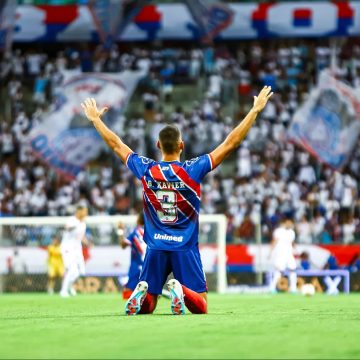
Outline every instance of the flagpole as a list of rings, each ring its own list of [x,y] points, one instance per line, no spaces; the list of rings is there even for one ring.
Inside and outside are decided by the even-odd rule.
[[[335,38],[331,38],[330,41],[331,56],[330,61],[330,70],[332,74],[333,75],[337,74],[336,73],[338,63],[337,58],[337,39]]]

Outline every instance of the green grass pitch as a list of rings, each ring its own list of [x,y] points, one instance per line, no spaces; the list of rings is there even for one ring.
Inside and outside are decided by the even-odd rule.
[[[124,302],[120,299],[120,295],[82,295],[69,299],[37,294],[0,295],[0,358],[126,358],[147,359],[162,358],[166,359],[271,358],[360,358],[360,295],[329,297],[325,295],[317,295],[312,298],[306,298],[299,295],[209,295],[209,315],[170,316],[170,302],[166,299],[160,299],[156,312],[152,315],[128,317],[123,315]]]

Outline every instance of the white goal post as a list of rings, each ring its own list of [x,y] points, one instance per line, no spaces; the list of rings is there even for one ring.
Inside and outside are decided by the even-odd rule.
[[[55,236],[60,237],[68,218],[69,217],[6,217],[0,218],[0,250],[9,250],[18,247],[24,250],[47,246]],[[220,293],[227,293],[226,248],[226,236],[227,220],[225,215],[221,214],[212,214],[210,215],[200,215],[200,227],[199,236],[200,250],[204,268],[207,273],[215,273],[216,277],[216,290]],[[102,215],[100,216],[88,216],[86,220],[87,226],[90,231],[91,240],[95,245],[94,249],[100,248],[115,249],[120,252],[117,242],[116,229],[118,222],[124,223],[128,232],[136,224],[136,215]],[[6,271],[0,268],[0,274]],[[35,269],[44,269],[40,267]],[[40,272],[44,270],[36,270]]]

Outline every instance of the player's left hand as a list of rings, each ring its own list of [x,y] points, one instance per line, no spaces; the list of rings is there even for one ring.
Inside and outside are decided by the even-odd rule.
[[[268,101],[273,94],[273,92],[271,92],[271,86],[264,86],[258,96],[254,96],[254,100],[253,109],[257,112],[261,112],[265,107]]]
[[[99,112],[96,102],[94,98],[87,98],[81,105],[87,118],[92,122],[96,120],[106,113],[109,109],[106,107],[102,108]]]

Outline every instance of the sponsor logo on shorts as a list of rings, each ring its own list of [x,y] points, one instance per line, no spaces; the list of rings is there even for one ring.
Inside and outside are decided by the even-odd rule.
[[[162,234],[156,233],[154,237],[155,240],[163,240],[167,241],[182,242],[183,240],[183,236],[175,236]]]

